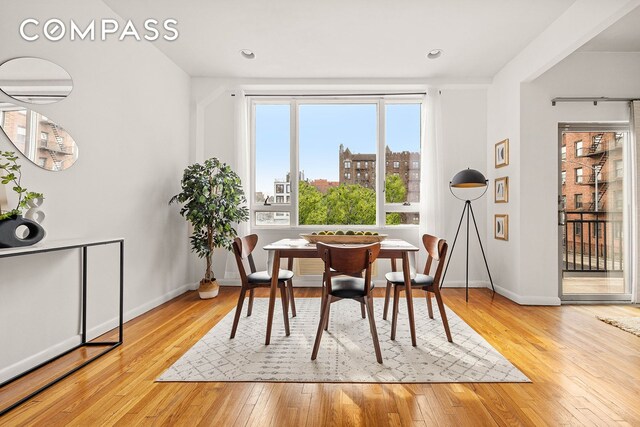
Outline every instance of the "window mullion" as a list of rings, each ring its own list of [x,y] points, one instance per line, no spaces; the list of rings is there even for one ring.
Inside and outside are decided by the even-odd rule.
[[[295,226],[299,225],[298,222],[298,183],[300,174],[299,169],[299,160],[298,156],[299,146],[298,123],[298,101],[294,99],[291,101],[290,108],[290,188],[290,223]]]
[[[386,123],[385,106],[385,102],[382,98],[378,100],[377,128],[378,132],[377,137],[376,176],[376,198],[377,226],[381,227],[386,224],[385,201],[385,128]]]

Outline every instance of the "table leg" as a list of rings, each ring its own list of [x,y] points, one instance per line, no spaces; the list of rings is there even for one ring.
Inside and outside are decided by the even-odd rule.
[[[271,277],[271,283],[269,299],[269,304],[267,322],[267,327],[265,345],[269,345],[271,335],[276,294],[278,284],[278,280],[280,265],[280,254],[278,250],[275,250],[273,256],[273,265]]]
[[[408,311],[409,323],[411,335],[412,346],[416,346],[416,339],[415,326],[413,305],[412,292],[411,282],[410,267],[409,254],[405,251],[403,254],[402,259],[403,275],[405,284],[407,307]]]
[[[296,310],[294,294],[293,287],[292,279],[291,278],[288,282],[289,303],[291,307],[292,317],[296,317]],[[291,271],[293,271],[293,262],[294,258],[289,256],[288,261],[288,265],[287,269]]]

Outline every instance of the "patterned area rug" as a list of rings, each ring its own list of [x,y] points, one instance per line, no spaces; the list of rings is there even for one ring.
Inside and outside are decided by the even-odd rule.
[[[255,298],[252,317],[246,317],[246,302],[235,339],[229,339],[235,308],[160,377],[157,381],[268,382],[430,383],[435,382],[529,382],[528,378],[507,360],[451,310],[446,309],[454,343],[448,343],[437,309],[433,320],[428,318],[426,304],[423,298],[414,299],[416,319],[417,347],[411,345],[405,301],[401,300],[396,341],[389,339],[391,322],[382,320],[383,298],[374,299],[377,327],[383,359],[383,365],[376,362],[368,320],[361,317],[359,304],[348,299],[332,304],[329,328],[323,335],[318,356],[314,362],[310,359],[319,319],[320,298],[300,298],[296,300],[297,317],[290,319],[291,336],[285,337],[281,306],[277,300],[270,346],[264,346],[268,300],[264,298]]]
[[[629,332],[637,336],[640,336],[640,317],[608,317],[596,316],[599,320],[617,327],[627,332]]]

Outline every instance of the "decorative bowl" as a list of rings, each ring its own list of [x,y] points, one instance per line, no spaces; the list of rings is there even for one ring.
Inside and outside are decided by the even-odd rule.
[[[313,235],[309,233],[299,235],[304,239],[311,243],[315,243],[319,242],[333,244],[368,244],[383,241],[389,236],[385,234],[371,235]]]

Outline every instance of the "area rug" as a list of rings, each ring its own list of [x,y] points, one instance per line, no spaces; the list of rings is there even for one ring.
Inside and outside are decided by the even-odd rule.
[[[596,316],[599,320],[617,327],[627,332],[629,332],[637,336],[640,336],[640,317],[610,317]]]
[[[399,314],[396,341],[390,339],[391,321],[382,320],[383,298],[374,299],[375,317],[383,359],[383,365],[376,362],[368,321],[362,318],[359,304],[348,299],[332,304],[328,331],[323,335],[318,356],[314,362],[310,360],[320,314],[320,298],[296,298],[297,317],[290,319],[290,337],[285,336],[280,301],[276,305],[270,346],[264,346],[268,298],[255,298],[252,317],[246,317],[246,303],[235,338],[229,339],[235,309],[217,324],[173,365],[159,377],[157,381],[264,382],[317,382],[386,383],[479,382],[529,382],[528,378],[452,311],[447,308],[447,315],[454,343],[447,342],[440,316],[435,312],[435,319],[429,319],[424,298],[414,298],[416,326],[417,347],[411,345],[405,301],[403,297]]]

